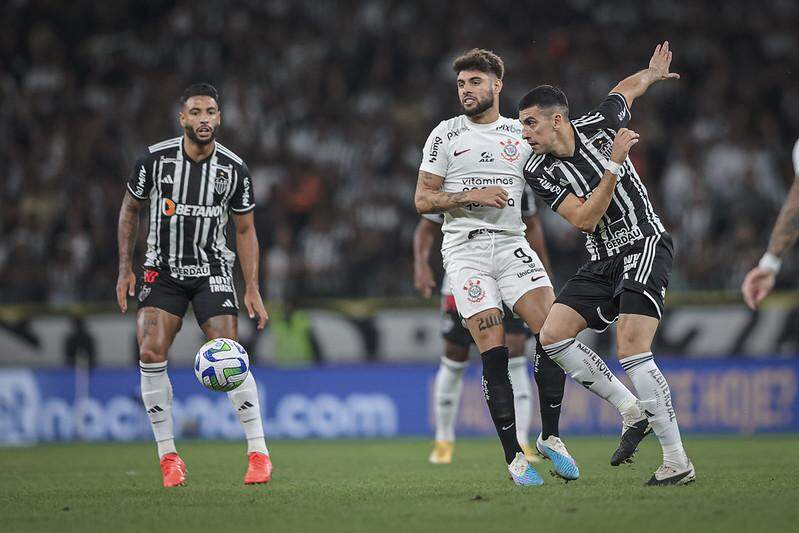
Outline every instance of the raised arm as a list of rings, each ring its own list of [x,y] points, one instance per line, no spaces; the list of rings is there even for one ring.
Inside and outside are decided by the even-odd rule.
[[[669,79],[679,79],[681,75],[669,72],[670,65],[672,58],[672,53],[669,47],[669,42],[665,41],[664,43],[657,45],[649,63],[649,67],[634,74],[626,78],[617,84],[611,91],[611,93],[619,93],[624,97],[627,103],[628,107],[632,106],[635,99],[644,94],[651,85],[658,81]]]
[[[583,232],[592,233],[596,230],[597,225],[607,210],[612,199],[618,176],[621,172],[621,168],[630,150],[639,140],[639,136],[636,132],[622,127],[618,132],[614,140],[611,151],[610,161],[598,186],[584,202],[574,194],[570,193],[557,208],[557,213]]]
[[[503,208],[507,204],[508,194],[506,190],[497,186],[490,186],[485,188],[453,193],[447,193],[442,190],[444,177],[421,170],[419,172],[415,197],[415,206],[418,214],[437,213],[473,204],[490,207]]]
[[[134,296],[136,281],[132,266],[132,260],[135,242],[137,237],[139,222],[139,214],[141,206],[141,201],[133,197],[131,193],[126,191],[120,210],[118,222],[118,260],[119,269],[116,290],[118,305],[124,314],[127,310],[127,296]]]
[[[432,269],[429,263],[429,255],[436,237],[436,233],[440,233],[440,225],[423,217],[419,221],[415,230],[413,242],[414,266],[414,285],[424,298],[430,298],[436,285],[434,278]]]

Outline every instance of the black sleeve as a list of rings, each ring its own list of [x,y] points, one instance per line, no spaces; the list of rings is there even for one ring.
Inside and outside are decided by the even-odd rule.
[[[134,168],[127,182],[127,188],[130,194],[136,198],[143,201],[148,199],[151,190],[153,186],[152,161],[149,154],[138,159]]]
[[[252,189],[252,182],[249,169],[246,164],[242,163],[240,167],[236,169],[237,174],[236,187],[230,200],[229,207],[234,213],[241,214],[248,212],[255,208],[255,204]]]
[[[542,169],[542,163],[531,171],[525,170],[525,178],[535,194],[535,196],[550,206],[551,209],[556,212],[559,206],[568,195],[569,189],[560,185],[556,180]]]
[[[619,93],[610,93],[594,111],[602,116],[601,127],[611,129],[615,131],[623,127],[627,126],[631,117],[630,111],[625,98]]]

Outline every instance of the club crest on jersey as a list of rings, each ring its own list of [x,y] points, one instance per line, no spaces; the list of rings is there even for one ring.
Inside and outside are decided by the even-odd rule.
[[[216,194],[223,194],[226,190],[230,181],[230,177],[227,171],[219,169],[214,181],[214,186]]]
[[[468,300],[473,303],[478,303],[482,301],[485,297],[485,293],[484,289],[480,285],[480,280],[472,278],[468,280],[466,285],[462,288],[466,291]]]
[[[500,141],[500,145],[504,148],[503,149],[500,155],[504,159],[509,162],[514,162],[520,158],[520,151],[518,147],[521,141],[510,139],[510,138],[505,141]]]

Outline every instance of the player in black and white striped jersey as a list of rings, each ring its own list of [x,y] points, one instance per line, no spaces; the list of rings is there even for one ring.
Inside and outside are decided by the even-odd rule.
[[[268,317],[258,287],[258,243],[254,225],[252,183],[246,164],[233,152],[215,141],[216,131],[222,122],[217,90],[209,84],[194,84],[182,94],[179,120],[185,135],[153,144],[138,161],[128,182],[120,213],[118,230],[119,258],[119,275],[116,291],[121,312],[127,312],[127,296],[134,296],[136,281],[132,264],[132,254],[138,228],[139,213],[144,203],[149,201],[149,228],[146,257],[138,291],[137,334],[140,357],[142,398],[153,428],[165,486],[175,486],[184,484],[186,469],[175,448],[171,407],[172,399],[171,386],[167,373],[167,355],[190,302],[198,323],[208,339],[223,337],[238,340],[237,325],[238,301],[233,283],[233,270],[236,254],[227,247],[225,232],[229,212],[233,214],[236,230],[236,247],[246,285],[244,300],[250,318],[258,318],[257,328],[262,330]],[[249,464],[244,483],[266,483],[271,475],[271,463],[265,441],[255,380],[250,372],[242,385],[228,394],[247,438]]]
[[[441,294],[442,334],[446,347],[435,379],[433,395],[435,424],[435,445],[428,461],[434,464],[451,464],[454,450],[456,421],[461,397],[463,374],[468,365],[469,348],[475,342],[461,320],[446,272],[441,282]],[[531,403],[531,387],[525,355],[525,344],[533,334],[521,318],[505,305],[503,320],[509,354],[508,368],[514,397],[517,439],[529,462],[537,461],[537,457],[529,441],[529,433],[532,420]],[[534,366],[542,421],[542,439],[546,440],[551,435],[558,436],[559,418],[565,385],[563,371],[549,359],[536,357]],[[424,298],[430,298],[436,285],[428,256],[444,221],[444,214],[423,214],[414,233],[414,284]],[[547,271],[551,271],[543,233],[532,188],[525,187],[521,200],[521,215],[526,227],[525,235],[531,247],[541,259]]]
[[[518,107],[524,138],[534,151],[525,166],[525,177],[539,198],[586,235],[586,246],[591,259],[563,286],[540,332],[541,349],[581,384],[618,408],[624,419],[622,440],[610,462],[615,466],[629,459],[651,426],[663,447],[663,462],[647,484],[684,484],[695,479],[695,470],[684,450],[667,382],[655,362],[650,348],[660,321],[673,258],[672,241],[652,207],[645,188],[627,154],[638,141],[638,134],[626,128],[632,103],[656,81],[679,78],[678,74],[669,72],[672,55],[667,41],[656,47],[647,68],[621,81],[595,110],[570,122],[568,101],[561,90],[548,85],[536,87],[522,98]],[[618,318],[618,357],[639,395],[640,402],[611,372],[595,352],[574,338],[587,327],[603,331]]]

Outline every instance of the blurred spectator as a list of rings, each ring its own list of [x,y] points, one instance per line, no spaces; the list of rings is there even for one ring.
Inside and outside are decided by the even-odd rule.
[[[223,119],[219,140],[249,161],[257,200],[256,224],[267,252],[267,297],[280,300],[325,296],[411,296],[410,265],[412,231],[417,219],[412,200],[422,143],[437,122],[458,112],[451,58],[474,45],[493,49],[506,59],[507,75],[502,106],[506,116],[514,116],[517,97],[539,83],[558,83],[570,96],[574,115],[586,112],[622,77],[644,66],[655,43],[669,38],[675,51],[674,69],[683,75],[681,82],[656,89],[634,108],[632,126],[643,135],[634,155],[654,201],[674,233],[677,250],[673,287],[736,289],[743,271],[754,262],[749,251],[765,241],[791,176],[789,150],[799,131],[799,5],[795,2],[627,2],[571,0],[531,8],[505,0],[464,0],[455,8],[446,2],[385,0],[355,1],[274,0],[222,3],[213,0],[93,1],[17,0],[0,4],[4,28],[0,40],[0,302],[49,302],[55,304],[112,299],[116,272],[116,218],[126,175],[146,145],[180,133],[176,118],[178,94],[189,83],[205,79],[220,87]],[[579,236],[545,215],[556,280],[573,271],[583,253]],[[796,272],[799,262],[787,261],[785,269]]]

